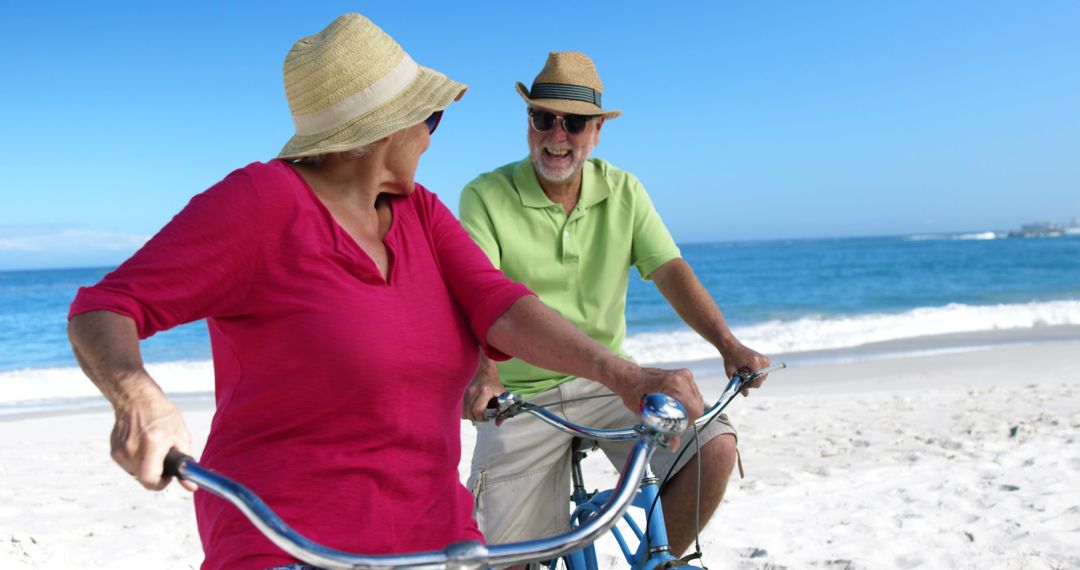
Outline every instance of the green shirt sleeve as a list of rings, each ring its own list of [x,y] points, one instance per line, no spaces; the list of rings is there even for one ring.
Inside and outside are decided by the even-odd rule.
[[[501,269],[501,253],[493,222],[487,207],[479,191],[468,184],[461,193],[459,204],[459,215],[462,225],[472,238],[482,249],[496,268]]]
[[[643,279],[648,280],[652,272],[671,260],[682,256],[679,250],[641,183],[634,176],[627,182],[633,194],[634,204],[634,219],[632,239],[631,260]]]

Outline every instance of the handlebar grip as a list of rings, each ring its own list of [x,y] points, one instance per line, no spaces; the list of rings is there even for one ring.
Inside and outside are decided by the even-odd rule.
[[[488,420],[492,420],[496,418],[500,410],[499,402],[498,397],[493,396],[489,400],[484,410],[483,414],[484,418]]]
[[[170,477],[175,477],[179,479],[185,479],[180,471],[181,467],[189,461],[194,462],[194,458],[189,455],[183,453],[172,447],[168,453],[164,461],[164,475]]]

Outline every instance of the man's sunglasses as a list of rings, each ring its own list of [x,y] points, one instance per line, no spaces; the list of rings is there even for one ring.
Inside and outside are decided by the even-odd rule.
[[[554,128],[560,118],[564,129],[569,134],[578,134],[584,131],[589,121],[595,118],[595,116],[570,114],[560,115],[546,111],[542,111],[534,109],[529,109],[528,112],[532,127],[539,132],[546,132]]]
[[[437,110],[424,121],[429,130],[429,135],[434,133],[440,121],[443,114],[443,110]]]

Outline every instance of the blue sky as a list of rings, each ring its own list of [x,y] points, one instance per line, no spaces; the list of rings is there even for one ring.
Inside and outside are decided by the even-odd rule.
[[[349,10],[364,13],[395,37],[416,60],[470,85],[469,94],[447,112],[417,176],[455,211],[460,188],[477,174],[525,156],[525,114],[513,82],[531,82],[550,50],[580,49],[594,57],[605,85],[604,103],[625,113],[607,124],[595,154],[640,176],[679,242],[1007,230],[1031,221],[1069,221],[1080,214],[1080,3],[1068,1],[1014,2],[587,2],[556,12],[531,3],[311,2],[192,3],[167,7],[136,3],[27,3],[6,9],[0,28],[9,52],[0,64],[3,75],[0,204],[0,269],[113,264],[123,259],[197,194],[239,166],[274,157],[293,131],[281,80],[281,64],[292,43]]]

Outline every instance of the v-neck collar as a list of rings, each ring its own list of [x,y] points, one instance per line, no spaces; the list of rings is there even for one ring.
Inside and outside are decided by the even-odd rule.
[[[390,208],[391,216],[390,225],[381,240],[387,251],[387,275],[384,277],[373,259],[341,225],[301,173],[292,165],[284,160],[280,161],[294,174],[306,191],[310,199],[324,217],[333,242],[334,251],[350,262],[349,271],[360,280],[368,283],[389,286],[393,283],[396,265],[396,253],[393,246],[395,242],[393,237],[399,222],[395,203],[399,197],[393,196],[387,203]]]

